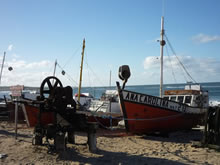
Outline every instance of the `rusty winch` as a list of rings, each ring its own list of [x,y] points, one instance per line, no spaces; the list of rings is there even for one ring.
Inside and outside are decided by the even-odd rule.
[[[96,138],[95,136],[97,125],[96,123],[87,122],[87,116],[82,113],[78,113],[76,109],[80,105],[77,105],[73,98],[72,92],[72,88],[70,86],[64,87],[59,79],[53,76],[50,76],[43,80],[40,87],[40,95],[34,103],[39,105],[39,111],[38,116],[37,123],[34,130],[33,143],[35,145],[42,145],[44,136],[47,143],[50,138],[54,141],[54,148],[57,150],[65,150],[67,142],[74,143],[74,132],[87,132],[88,136],[88,142],[90,150],[92,151],[96,149]],[[51,123],[44,124],[43,120],[47,120],[47,118],[53,118]]]

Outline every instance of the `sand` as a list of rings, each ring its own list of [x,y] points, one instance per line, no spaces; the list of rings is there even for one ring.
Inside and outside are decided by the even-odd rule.
[[[124,165],[129,164],[133,165],[170,164],[180,165],[185,164],[220,164],[220,152],[207,148],[200,148],[192,146],[192,141],[197,140],[201,140],[202,136],[201,131],[176,132],[169,135],[169,138],[165,137],[150,136],[142,135],[143,136],[134,135],[115,137],[112,136],[106,137],[99,133],[97,139],[97,146],[98,150],[94,153],[89,152],[87,144],[87,138],[86,134],[77,133],[76,138],[76,144],[68,144],[66,151],[60,152],[54,152],[46,146],[36,146],[32,145],[33,128],[27,128],[26,125],[19,124],[17,141],[15,138],[14,123],[0,122],[0,164],[4,165],[7,164],[26,164],[30,165],[34,164],[38,165],[39,164],[74,164],[78,165],[84,164],[101,165],[105,164],[118,165]]]

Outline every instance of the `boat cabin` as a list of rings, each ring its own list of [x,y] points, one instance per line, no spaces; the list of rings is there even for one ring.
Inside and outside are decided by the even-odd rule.
[[[205,91],[201,90],[201,86],[199,85],[187,85],[186,84],[185,89],[177,90],[168,90],[164,92],[164,94],[163,98],[169,100],[182,103],[194,107],[204,107],[204,108],[209,106],[209,104],[208,91]]]
[[[116,90],[106,90],[102,95],[100,99],[100,100],[104,100],[102,101],[107,100],[113,102],[118,102],[119,100],[118,95],[118,91]]]
[[[90,93],[81,93],[80,96],[80,104],[86,107],[90,104],[91,100],[95,99],[94,98]],[[78,93],[76,93],[73,97],[74,100],[77,101],[78,101]]]

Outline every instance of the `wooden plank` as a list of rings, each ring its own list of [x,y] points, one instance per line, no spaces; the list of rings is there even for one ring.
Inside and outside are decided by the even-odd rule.
[[[22,108],[25,118],[26,122],[28,126],[29,128],[30,126],[29,119],[28,118],[25,106],[23,105],[25,104],[21,104]]]

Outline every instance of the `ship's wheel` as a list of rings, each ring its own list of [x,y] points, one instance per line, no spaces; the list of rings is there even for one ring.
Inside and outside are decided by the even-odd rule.
[[[61,81],[57,78],[53,76],[48,76],[50,77],[45,78],[41,84],[40,89],[40,97],[43,98],[51,98],[53,96],[54,92],[57,87],[63,87]]]

